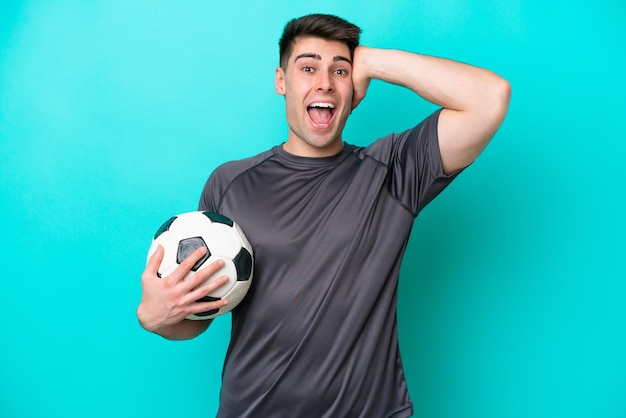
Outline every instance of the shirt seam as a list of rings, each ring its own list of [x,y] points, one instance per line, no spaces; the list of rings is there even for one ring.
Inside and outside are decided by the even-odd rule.
[[[389,185],[389,165],[383,162],[368,154],[364,154],[364,156],[362,160],[369,159],[373,161],[377,164],[385,168],[386,172],[384,188],[387,195],[401,208],[414,218],[418,217],[417,216],[417,212],[416,214],[409,206],[404,204],[398,197],[393,194]],[[357,146],[351,153],[355,158],[360,159],[356,154],[356,151],[360,149]]]

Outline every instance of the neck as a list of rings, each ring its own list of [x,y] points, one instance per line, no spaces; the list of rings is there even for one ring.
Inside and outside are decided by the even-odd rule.
[[[320,158],[333,156],[338,154],[343,148],[343,142],[340,136],[329,142],[317,144],[308,142],[290,135],[289,135],[287,140],[283,145],[284,150],[289,153],[296,156],[312,158]]]

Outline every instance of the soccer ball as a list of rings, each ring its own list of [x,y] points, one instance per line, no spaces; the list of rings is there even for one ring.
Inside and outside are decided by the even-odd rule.
[[[202,320],[211,319],[229,312],[241,302],[246,294],[251,284],[253,275],[253,250],[239,225],[226,216],[211,212],[197,212],[184,213],[174,216],[166,221],[157,231],[148,252],[148,260],[161,244],[164,248],[164,256],[157,273],[158,277],[165,277],[172,273],[184,259],[200,246],[204,246],[208,250],[204,257],[197,262],[185,278],[185,280],[217,259],[224,260],[225,266],[206,280],[209,282],[224,274],[228,275],[230,281],[216,290],[209,295],[198,300],[198,302],[215,301],[225,297],[229,302],[226,306],[215,310],[189,315],[187,319]]]

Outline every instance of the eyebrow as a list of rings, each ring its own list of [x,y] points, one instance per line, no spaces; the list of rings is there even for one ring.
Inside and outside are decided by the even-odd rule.
[[[311,58],[316,60],[320,60],[322,59],[320,55],[315,53],[303,53],[299,55],[294,59],[294,63],[298,60],[302,58]],[[339,55],[333,57],[333,62],[335,62],[344,61],[349,63],[352,64],[352,62],[349,58]]]

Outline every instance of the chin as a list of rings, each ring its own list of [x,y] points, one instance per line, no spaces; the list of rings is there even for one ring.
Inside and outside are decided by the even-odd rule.
[[[341,134],[337,134],[337,130],[332,128],[323,130],[310,127],[298,131],[290,129],[289,141],[293,147],[293,151],[306,154],[311,153],[311,156],[329,156],[335,154],[343,147]]]
[[[327,142],[320,142],[308,143],[309,146],[313,148],[321,154],[320,156],[330,156],[335,154],[340,151],[343,145],[341,140],[335,140]]]
[[[327,135],[312,135],[307,139],[305,139],[305,142],[312,146],[316,148],[329,148],[333,147],[342,142],[341,138],[334,135],[330,137]]]

